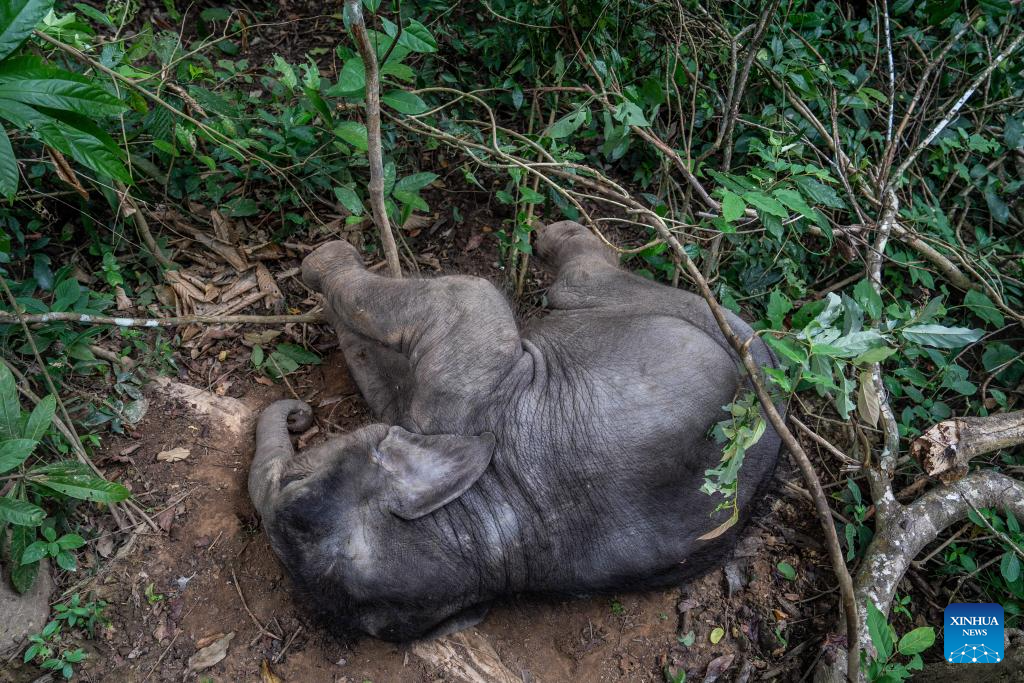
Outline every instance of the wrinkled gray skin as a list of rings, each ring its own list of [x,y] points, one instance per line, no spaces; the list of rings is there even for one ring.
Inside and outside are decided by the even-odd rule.
[[[643,279],[618,268],[614,255],[581,225],[564,221],[545,228],[538,237],[539,252],[558,275],[547,295],[553,312],[519,330],[505,298],[487,280],[461,276],[397,280],[367,272],[356,249],[342,240],[326,244],[304,259],[303,279],[324,295],[350,371],[371,408],[381,421],[295,455],[287,433],[310,425],[309,407],[298,401],[274,402],[260,417],[248,489],[278,556],[314,608],[339,630],[355,628],[384,639],[401,640],[449,632],[479,621],[494,598],[516,592],[576,594],[672,585],[719,562],[731,546],[740,525],[714,540],[697,540],[729,517],[727,512],[711,514],[719,499],[699,492],[705,470],[716,466],[722,453],[708,433],[743,386],[743,373],[701,297]],[[757,446],[747,452],[740,478],[739,503],[745,514],[774,467],[781,442],[770,426]],[[764,344],[756,338],[751,349],[760,365],[775,365]],[[738,317],[729,318],[741,338],[752,332]]]

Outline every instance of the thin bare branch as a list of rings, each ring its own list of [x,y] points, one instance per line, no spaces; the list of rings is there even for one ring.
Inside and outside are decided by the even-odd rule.
[[[400,261],[397,246],[385,205],[383,190],[384,186],[381,135],[380,83],[376,53],[368,34],[363,16],[361,0],[345,0],[345,8],[365,70],[366,118],[370,178],[367,188],[374,219],[380,234],[390,274],[397,279],[402,277]]]

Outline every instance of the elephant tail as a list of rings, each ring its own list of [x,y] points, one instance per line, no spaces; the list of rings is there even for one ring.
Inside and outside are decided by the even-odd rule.
[[[248,485],[250,497],[255,508],[265,521],[272,515],[274,500],[279,487],[280,476],[287,463],[295,455],[288,432],[300,432],[306,430],[312,422],[312,412],[308,404],[297,400],[279,400],[269,406],[261,413],[257,425],[255,455],[251,466]]]

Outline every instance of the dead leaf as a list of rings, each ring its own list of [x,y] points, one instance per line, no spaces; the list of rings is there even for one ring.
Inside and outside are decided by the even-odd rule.
[[[283,679],[274,673],[270,668],[268,660],[264,659],[261,663],[260,669],[261,679],[261,683],[284,683]]]
[[[485,237],[484,233],[474,233],[469,239],[466,246],[464,250],[465,252],[469,252],[474,250],[480,247]]]
[[[200,671],[209,668],[221,661],[226,657],[228,647],[235,634],[231,632],[215,641],[211,644],[199,650],[188,659],[188,669],[191,671]]]
[[[119,311],[125,311],[131,309],[133,306],[131,299],[127,296],[125,290],[120,286],[115,286],[115,291],[116,309]]]
[[[107,535],[99,538],[96,543],[96,548],[101,557],[106,558],[110,557],[113,551],[113,536]]]
[[[170,532],[171,528],[172,528],[175,515],[175,507],[171,506],[157,515],[155,519],[158,526],[165,532]]]
[[[223,216],[217,209],[210,210],[210,218],[214,228],[214,232],[217,238],[229,244],[235,244],[237,241],[237,236],[233,222]]]
[[[239,296],[253,289],[258,285],[256,277],[253,273],[246,273],[244,276],[236,280],[233,284],[222,291],[220,295],[220,303],[228,302]]]
[[[156,457],[157,461],[170,462],[175,462],[187,459],[190,455],[190,450],[183,447],[176,447],[171,449],[159,452]]]
[[[256,346],[254,345],[266,346],[282,333],[280,330],[266,330],[258,332],[248,332],[243,334],[243,343],[249,346]]]
[[[723,523],[718,527],[707,533],[697,538],[697,540],[711,540],[720,536],[723,534],[736,524],[738,520],[738,509],[734,509],[734,513]]]
[[[715,658],[709,664],[704,679],[704,683],[713,683],[732,665],[735,655],[729,654]]]
[[[55,169],[59,178],[69,185],[84,199],[89,199],[88,191],[82,186],[77,176],[63,155],[57,150],[47,146],[47,150],[54,163]]]
[[[141,443],[136,443],[122,449],[119,453],[119,455],[124,456],[128,456],[135,452],[141,448],[143,444]]]
[[[870,371],[861,371],[859,378],[859,389],[857,399],[857,404],[858,414],[865,423],[871,426],[877,426],[880,415],[880,400]]]
[[[264,263],[258,262],[255,269],[255,273],[259,289],[267,295],[264,301],[264,305],[268,308],[273,309],[284,303],[284,296]]]

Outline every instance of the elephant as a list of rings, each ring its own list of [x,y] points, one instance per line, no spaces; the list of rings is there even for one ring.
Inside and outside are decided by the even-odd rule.
[[[520,326],[503,294],[485,279],[458,275],[397,279],[368,271],[358,250],[343,240],[324,243],[303,260],[302,279],[322,294],[349,371],[379,421],[295,453],[289,435],[311,425],[311,408],[299,400],[278,400],[260,413],[248,491],[273,548],[299,592],[332,630],[400,641],[446,634],[479,622],[495,599],[521,593],[574,596],[675,586],[724,561],[760,493],[771,478],[780,449],[780,437],[770,425],[746,454],[738,479],[740,522],[716,538],[700,539],[730,515],[715,508],[723,498],[700,492],[706,471],[719,465],[723,450],[709,434],[728,404],[750,388],[749,380],[702,297],[626,272],[603,241],[577,222],[562,221],[538,230],[537,253],[556,275],[547,292],[549,312]],[[775,367],[776,359],[746,323],[730,312],[727,319],[761,366]]]

